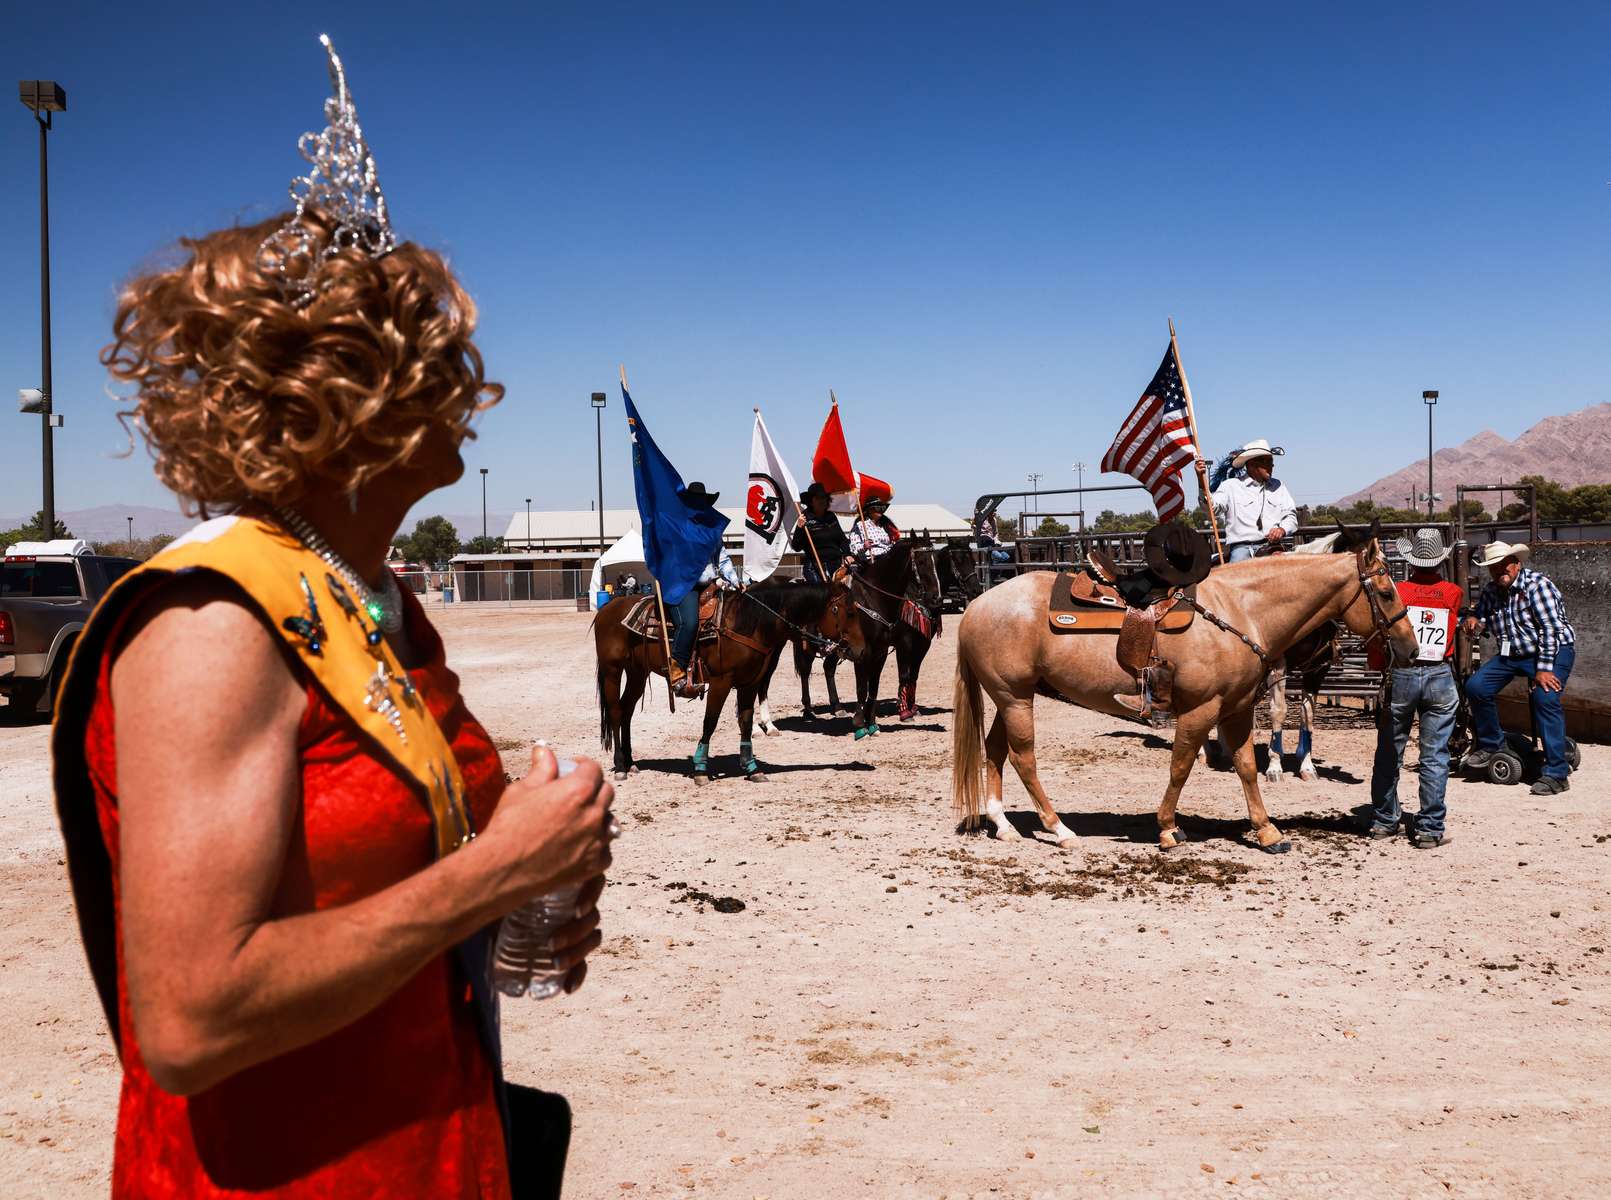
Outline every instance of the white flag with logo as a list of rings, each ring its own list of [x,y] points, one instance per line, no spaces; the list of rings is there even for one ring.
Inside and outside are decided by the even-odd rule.
[[[799,514],[798,491],[793,477],[778,454],[757,407],[755,414],[745,515],[744,554],[744,576],[747,582],[758,583],[773,574],[787,549]]]

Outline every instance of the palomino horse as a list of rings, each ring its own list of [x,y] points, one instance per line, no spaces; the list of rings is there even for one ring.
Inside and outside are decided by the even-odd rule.
[[[709,743],[729,692],[736,690],[741,766],[748,779],[763,779],[750,739],[757,688],[782,646],[794,635],[818,641],[855,660],[863,653],[866,643],[859,614],[844,584],[798,584],[768,581],[727,596],[717,639],[701,644],[699,653],[708,685],[702,734],[693,757],[693,774],[697,785],[709,780]],[[651,673],[666,673],[665,642],[636,635],[622,624],[635,604],[618,602],[605,606],[594,623],[602,745],[614,751],[614,777],[621,780],[633,771],[630,718]]]
[[[1176,805],[1204,740],[1217,723],[1232,750],[1257,845],[1273,853],[1291,849],[1267,813],[1261,797],[1253,749],[1254,705],[1273,661],[1321,624],[1335,619],[1362,636],[1387,639],[1397,660],[1411,661],[1418,649],[1372,527],[1354,553],[1257,559],[1220,567],[1196,587],[1197,618],[1184,629],[1158,635],[1158,654],[1176,665],[1172,706],[1177,718],[1169,781],[1157,814],[1161,849],[1169,850],[1185,840],[1176,823]],[[1007,581],[968,607],[959,630],[953,741],[953,796],[958,815],[970,826],[978,822],[983,784],[986,812],[1000,837],[1017,837],[1002,804],[1002,763],[1009,757],[1034,802],[1045,828],[1064,849],[1074,847],[1077,836],[1063,824],[1039,781],[1035,756],[1033,704],[1039,690],[1097,711],[1135,719],[1114,697],[1134,690],[1134,680],[1117,664],[1112,635],[1052,632],[1046,616],[1054,572],[1032,572]],[[980,689],[988,692],[996,707],[995,719],[985,735]]]

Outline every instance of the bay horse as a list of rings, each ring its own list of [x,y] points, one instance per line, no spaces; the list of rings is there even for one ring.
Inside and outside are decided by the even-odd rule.
[[[867,647],[862,622],[846,584],[805,584],[769,580],[727,595],[716,640],[699,644],[699,657],[708,686],[702,732],[691,762],[695,784],[704,784],[709,778],[709,744],[729,692],[736,692],[741,769],[749,780],[765,778],[752,746],[752,721],[758,687],[782,647],[793,635],[816,640],[857,661]],[[614,776],[618,781],[634,771],[631,737],[631,716],[651,673],[665,675],[667,658],[664,640],[645,638],[625,628],[624,621],[635,605],[616,601],[602,608],[594,624],[601,743],[613,753]]]
[[[1176,806],[1204,740],[1217,723],[1231,748],[1257,846],[1275,854],[1291,848],[1264,808],[1253,751],[1254,707],[1273,660],[1327,621],[1338,621],[1369,640],[1384,639],[1398,661],[1412,661],[1417,651],[1414,635],[1384,559],[1374,524],[1352,553],[1255,559],[1219,567],[1196,587],[1196,619],[1182,630],[1158,634],[1158,654],[1175,664],[1172,707],[1177,719],[1169,779],[1157,816],[1160,848],[1168,851],[1185,841],[1176,821]],[[1035,752],[1033,705],[1037,690],[1109,715],[1135,719],[1114,696],[1134,691],[1134,680],[1117,664],[1113,635],[1052,632],[1046,615],[1055,572],[1027,572],[998,586],[967,608],[960,626],[954,700],[953,797],[956,813],[969,828],[977,825],[982,804],[999,837],[1017,837],[1002,804],[1002,766],[1008,757],[1036,805],[1042,824],[1062,849],[1074,848],[1078,837],[1063,824],[1039,780]],[[984,731],[981,691],[988,692],[997,710],[987,735]]]

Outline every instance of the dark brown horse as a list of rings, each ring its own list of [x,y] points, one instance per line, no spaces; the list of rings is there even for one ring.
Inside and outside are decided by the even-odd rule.
[[[810,680],[814,659],[822,656],[830,715],[848,707],[854,714],[858,737],[877,732],[876,713],[868,717],[866,709],[876,706],[877,672],[870,674],[875,696],[870,707],[863,691],[875,656],[879,672],[891,648],[895,649],[899,684],[898,709],[903,721],[915,715],[914,701],[918,672],[932,640],[940,631],[942,607],[949,601],[961,600],[959,607],[983,591],[973,554],[966,542],[958,538],[937,546],[926,533],[898,541],[903,556],[886,555],[851,581],[871,645],[857,671],[858,705],[849,707],[841,702],[836,685],[837,654],[799,638],[793,639],[795,669],[800,679],[802,718],[813,722],[817,715],[810,695]],[[771,736],[779,732],[769,713],[768,696],[775,663],[760,685],[756,713],[762,731]],[[911,606],[893,601],[897,595]]]
[[[702,734],[692,759],[694,781],[702,785],[709,777],[709,743],[729,692],[736,691],[741,767],[747,779],[764,778],[750,739],[757,689],[785,643],[796,636],[857,660],[866,647],[863,625],[848,588],[842,584],[804,584],[768,581],[727,596],[717,639],[701,644],[699,654],[708,688]],[[666,674],[665,641],[646,638],[627,629],[623,622],[635,604],[616,601],[603,609],[594,623],[602,745],[613,752],[615,778],[622,779],[634,770],[630,727],[632,711],[642,696],[649,674]]]

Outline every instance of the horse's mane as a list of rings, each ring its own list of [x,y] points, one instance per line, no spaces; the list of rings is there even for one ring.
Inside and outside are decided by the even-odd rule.
[[[763,622],[774,620],[773,613],[778,613],[795,624],[816,620],[826,610],[831,592],[831,585],[774,578],[749,586],[748,593],[761,603],[735,598],[732,602],[738,605],[732,624],[736,632],[747,634],[755,632]]]

